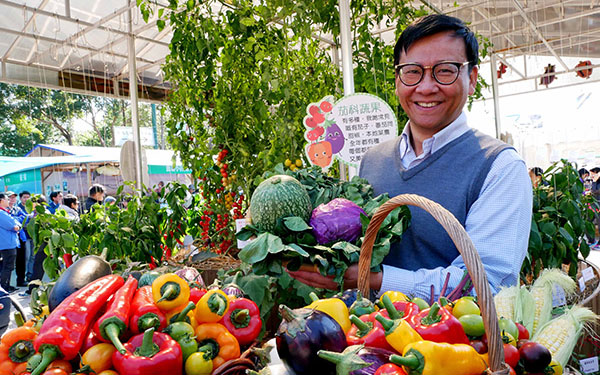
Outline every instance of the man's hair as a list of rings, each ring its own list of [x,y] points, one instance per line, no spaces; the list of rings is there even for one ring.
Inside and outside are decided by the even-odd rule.
[[[591,172],[596,173],[600,173],[600,167],[593,167],[595,168],[591,168],[590,171]]]
[[[589,171],[585,168],[580,168],[578,171],[579,176],[582,177],[584,176],[582,175],[589,174]]]
[[[63,204],[68,207],[71,208],[73,208],[70,206],[76,202],[77,202],[77,198],[75,195],[71,194],[68,194],[64,196],[63,200]]]
[[[104,188],[102,185],[98,184],[93,184],[89,189],[89,196],[92,196],[98,193],[102,193],[104,192]]]
[[[19,194],[19,198],[22,198],[23,195],[29,195],[31,196],[30,192],[25,190],[23,191]]]
[[[50,194],[50,199],[52,200],[56,197],[62,192],[59,191],[52,191]]]
[[[543,175],[543,171],[542,168],[538,167],[532,167],[531,169],[532,173],[536,176],[541,176]]]
[[[47,199],[46,198],[44,195],[39,195],[37,198],[36,203],[42,204],[43,203],[47,203]]]
[[[469,61],[469,71],[478,64],[479,59],[478,54],[478,42],[474,33],[465,25],[463,21],[457,18],[445,15],[435,14],[430,14],[416,20],[405,29],[400,36],[394,48],[394,67],[399,63],[402,50],[406,53],[413,44],[422,38],[446,31],[454,31],[455,36],[463,39],[465,43],[467,61]]]
[[[8,198],[5,193],[0,193],[0,199]]]

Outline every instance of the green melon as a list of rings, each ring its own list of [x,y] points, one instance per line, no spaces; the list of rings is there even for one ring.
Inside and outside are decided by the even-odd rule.
[[[308,223],[312,210],[310,199],[307,192],[300,182],[291,176],[283,175],[275,175],[260,183],[252,195],[249,208],[252,223],[262,231],[274,232],[278,219],[290,216],[295,216],[300,217]]]

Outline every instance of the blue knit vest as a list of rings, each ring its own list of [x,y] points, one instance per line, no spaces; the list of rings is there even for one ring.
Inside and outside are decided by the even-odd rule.
[[[401,163],[399,151],[400,137],[371,149],[363,156],[360,167],[360,176],[368,180],[374,189],[375,196],[386,192],[392,197],[401,194],[410,193],[417,194],[435,201],[451,212],[464,227],[469,209],[479,196],[484,181],[494,160],[501,151],[512,147],[494,138],[475,130],[471,129],[444,146],[414,168],[406,170]],[[410,227],[403,235],[401,241],[393,244],[389,253],[382,263],[409,270],[432,269],[439,267],[447,267],[459,254],[451,239],[442,227],[431,215],[421,208],[409,206],[412,215]]]

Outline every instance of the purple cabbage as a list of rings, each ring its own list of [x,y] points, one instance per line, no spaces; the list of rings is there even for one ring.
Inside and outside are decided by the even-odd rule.
[[[320,205],[313,210],[310,220],[310,225],[317,241],[320,244],[327,244],[332,242],[343,241],[351,242],[357,239],[362,233],[362,225],[360,219],[361,213],[366,214],[364,210],[356,204],[344,198],[336,198],[328,203]]]

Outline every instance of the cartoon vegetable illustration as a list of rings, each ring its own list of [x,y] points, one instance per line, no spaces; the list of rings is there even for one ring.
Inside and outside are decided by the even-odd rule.
[[[313,143],[308,146],[307,153],[309,157],[311,162],[315,165],[322,167],[326,167],[330,165],[332,160],[332,147],[330,142],[326,141],[319,142]]]
[[[329,126],[326,130],[325,140],[331,143],[332,149],[332,154],[336,154],[340,152],[344,146],[345,140],[344,135],[342,131],[337,124],[334,123]]]

